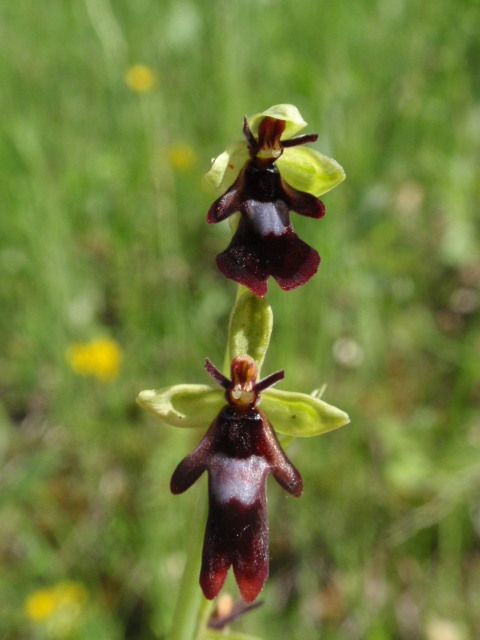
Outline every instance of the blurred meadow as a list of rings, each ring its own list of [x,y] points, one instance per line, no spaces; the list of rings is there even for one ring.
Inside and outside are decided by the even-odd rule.
[[[288,453],[305,478],[305,494],[298,502],[270,483],[271,576],[262,595],[264,605],[235,623],[234,629],[269,640],[472,640],[480,637],[480,434],[479,319],[480,5],[473,0],[367,0],[363,2],[311,0],[93,0],[39,3],[24,0],[2,3],[0,30],[0,203],[0,457],[0,637],[4,640],[152,640],[166,637],[190,534],[195,491],[174,498],[169,491],[169,477],[180,458],[193,448],[200,434],[167,427],[134,404],[139,391],[181,382],[209,383],[203,365],[206,356],[221,365],[235,286],[216,271],[214,257],[229,242],[229,224],[208,227],[204,217],[214,197],[201,181],[212,157],[241,136],[242,118],[278,103],[294,103],[319,137],[316,148],[340,161],[348,180],[322,198],[328,213],[321,222],[294,216],[295,229],[323,256],[318,274],[301,289],[285,294],[271,280],[269,298],[275,313],[274,332],[263,373],[286,368],[285,388],[308,392],[326,383],[325,400],[349,412],[352,424],[318,439],[294,441]],[[231,577],[225,590],[239,597]]]

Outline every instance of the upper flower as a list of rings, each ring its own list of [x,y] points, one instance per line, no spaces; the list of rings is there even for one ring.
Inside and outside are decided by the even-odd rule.
[[[290,138],[306,125],[295,106],[279,105],[245,120],[243,128],[245,142],[232,145],[214,161],[207,178],[215,186],[222,188],[231,185],[223,195],[212,204],[207,216],[207,223],[217,223],[238,211],[242,214],[238,227],[227,250],[217,257],[217,266],[229,278],[247,287],[258,296],[266,295],[268,277],[273,276],[285,291],[303,285],[317,270],[320,260],[318,253],[297,236],[290,221],[290,211],[312,218],[322,218],[325,212],[324,205],[315,197],[329,190],[345,178],[344,170],[334,160],[302,146],[317,139],[316,133]]]

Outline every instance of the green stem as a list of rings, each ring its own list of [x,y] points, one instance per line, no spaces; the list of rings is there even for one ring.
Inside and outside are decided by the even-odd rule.
[[[204,598],[203,597],[200,607],[197,629],[197,635],[195,636],[195,640],[203,640],[206,629],[210,618],[214,603]]]
[[[196,502],[192,519],[193,526],[184,571],[181,582],[173,619],[172,628],[167,640],[193,640],[197,637],[200,609],[204,607],[205,600],[199,587],[198,579],[200,571],[204,529],[207,516],[207,502],[203,496],[199,496],[199,491],[204,491],[203,482],[197,491]]]

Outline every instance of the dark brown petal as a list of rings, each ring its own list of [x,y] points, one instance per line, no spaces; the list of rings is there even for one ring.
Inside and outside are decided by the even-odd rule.
[[[283,141],[282,142],[282,147],[289,148],[309,143],[314,142],[318,139],[318,134],[305,134]]]
[[[205,368],[208,373],[212,378],[216,382],[225,389],[229,389],[232,385],[232,382],[225,376],[221,372],[207,357],[205,363]]]
[[[264,378],[257,382],[254,386],[254,390],[256,393],[260,393],[264,390],[274,385],[278,382],[283,379],[285,375],[284,370],[280,370]]]
[[[180,494],[187,490],[200,476],[207,468],[212,451],[212,438],[215,421],[194,451],[181,461],[176,468],[172,476],[170,484],[170,489],[173,494]]]
[[[244,178],[244,172],[243,168],[239,175],[231,187],[219,198],[213,203],[208,212],[206,220],[210,224],[214,224],[224,220],[234,213],[240,210],[244,200],[243,190]]]
[[[303,216],[319,219],[325,215],[325,208],[322,202],[314,196],[308,193],[296,190],[282,179],[282,184],[285,202],[289,210]]]
[[[243,133],[246,139],[247,145],[249,149],[251,157],[254,157],[258,144],[258,143],[253,134],[248,124],[248,120],[247,116],[244,116],[243,129]]]
[[[288,492],[296,497],[300,497],[303,492],[303,481],[301,475],[288,458],[280,444],[273,428],[263,410],[256,408],[262,420],[264,437],[264,455],[270,467],[270,470],[277,482]]]

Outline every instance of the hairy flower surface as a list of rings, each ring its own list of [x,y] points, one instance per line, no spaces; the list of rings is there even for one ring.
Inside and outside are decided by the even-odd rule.
[[[268,277],[273,276],[283,290],[291,290],[307,282],[317,271],[321,259],[316,251],[297,236],[290,221],[290,212],[317,219],[324,216],[325,208],[317,196],[329,190],[345,178],[344,171],[336,161],[301,145],[317,140],[316,133],[291,138],[306,125],[296,108],[291,105],[277,105],[262,113],[245,120],[243,130],[245,142],[232,145],[214,161],[207,178],[213,185],[222,188],[228,185],[227,191],[213,203],[207,215],[207,223],[216,224],[237,212],[241,214],[237,229],[227,249],[217,256],[217,267],[229,278],[249,288],[254,294],[262,297],[266,294]]]
[[[265,414],[257,407],[261,391],[283,378],[283,370],[257,382],[257,366],[250,356],[239,356],[232,361],[231,380],[227,379],[207,359],[206,370],[225,390],[226,403],[195,450],[178,465],[171,479],[171,489],[174,494],[182,493],[192,485],[205,470],[209,476],[209,511],[204,542],[200,583],[205,596],[209,599],[215,598],[223,585],[231,565],[243,599],[247,602],[254,601],[268,576],[269,564],[266,480],[270,472],[285,490],[298,498],[304,489],[301,476],[285,455]]]

